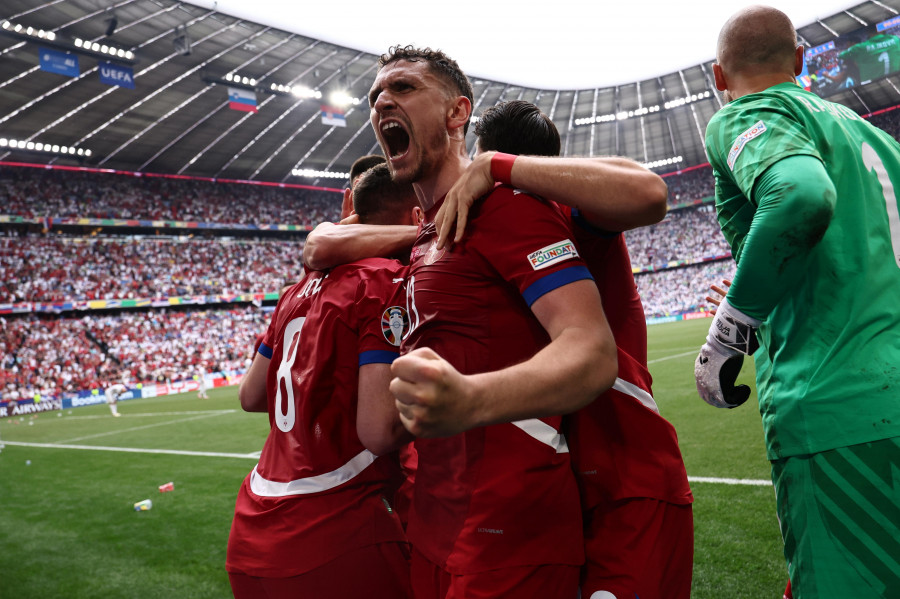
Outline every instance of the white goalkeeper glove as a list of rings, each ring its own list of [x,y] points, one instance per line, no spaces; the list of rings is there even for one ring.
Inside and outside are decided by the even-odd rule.
[[[735,385],[736,379],[742,367],[744,355],[752,355],[759,346],[755,332],[761,321],[744,314],[728,304],[727,298],[723,298],[717,309],[705,343],[702,347],[695,363],[695,380],[700,397],[712,406],[723,408],[734,408],[744,403],[749,397],[751,390],[747,385]]]

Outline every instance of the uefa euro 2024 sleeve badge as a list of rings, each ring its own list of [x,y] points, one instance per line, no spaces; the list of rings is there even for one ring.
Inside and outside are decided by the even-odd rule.
[[[385,339],[391,344],[399,347],[404,334],[409,330],[410,325],[407,311],[403,308],[399,306],[391,306],[384,311],[382,317],[382,328]]]

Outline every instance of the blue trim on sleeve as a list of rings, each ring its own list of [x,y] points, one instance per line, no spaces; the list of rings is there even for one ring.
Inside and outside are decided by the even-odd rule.
[[[592,234],[601,237],[612,238],[621,234],[622,232],[610,231],[596,227],[586,220],[586,219],[577,208],[572,208],[572,216],[575,223],[582,229]]]
[[[523,291],[522,294],[529,307],[538,299],[543,295],[560,287],[579,280],[594,280],[586,266],[578,265],[554,272],[536,281]]]
[[[271,359],[273,354],[273,349],[269,347],[264,343],[261,343],[257,351],[260,354],[267,359]]]
[[[397,352],[386,350],[371,350],[369,351],[365,351],[359,354],[359,365],[360,367],[367,364],[390,364],[399,356],[399,352]]]

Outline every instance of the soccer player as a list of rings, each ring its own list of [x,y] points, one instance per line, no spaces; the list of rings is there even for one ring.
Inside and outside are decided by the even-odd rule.
[[[471,111],[472,86],[454,61],[437,50],[394,47],[380,62],[381,66],[369,94],[372,124],[395,180],[413,182],[426,218],[412,252],[407,297],[410,327],[403,344],[405,354],[394,362],[392,387],[403,424],[415,435],[419,461],[408,531],[413,548],[412,578],[415,597],[571,597],[576,594],[583,547],[577,491],[564,438],[560,434],[561,414],[580,408],[614,383],[616,370],[615,346],[593,281],[574,247],[564,221],[555,209],[531,197],[515,197],[513,188],[499,188],[470,220],[469,235],[451,248],[437,251],[434,217],[446,192],[469,164],[464,138]]]
[[[340,599],[361,596],[391,599],[409,596],[408,546],[401,525],[391,505],[389,482],[398,475],[396,457],[388,454],[411,438],[398,423],[393,398],[387,389],[391,378],[389,365],[399,352],[397,321],[408,326],[402,293],[405,267],[397,261],[373,257],[327,271],[311,271],[280,298],[266,335],[238,392],[242,406],[247,411],[268,411],[271,429],[259,461],[239,490],[225,564],[237,598],[276,597],[316,597]],[[354,189],[354,209],[364,223],[414,223],[419,210],[410,186],[394,184],[384,164],[362,174]]]
[[[646,354],[647,333],[643,308],[635,284],[621,223],[651,224],[654,210],[627,205],[628,199],[611,192],[609,202],[580,203],[582,207],[600,206],[584,215],[577,207],[561,206],[577,245],[596,282],[618,347],[618,376],[614,387],[568,418],[567,437],[580,490],[584,520],[586,563],[581,576],[581,596],[587,598],[615,598],[672,599],[690,597],[693,560],[693,536],[692,497],[674,429],[660,414],[653,398]],[[519,100],[501,103],[484,111],[475,127],[477,140],[475,160],[452,188],[442,207],[443,237],[455,223],[457,240],[462,239],[465,216],[473,202],[494,187],[494,174],[507,177],[505,183],[569,202],[573,201],[559,190],[573,169],[587,161],[601,163],[605,169],[628,169],[620,178],[646,182],[653,173],[624,158],[546,160],[536,156],[557,156],[561,145],[556,126],[533,104]],[[619,215],[618,221],[609,217],[609,212]],[[514,156],[522,152],[536,157]],[[665,192],[660,199],[665,209]]]
[[[707,152],[715,173],[717,217],[738,265],[734,279],[718,309],[694,369],[700,397],[714,406],[732,408],[746,401],[751,389],[734,384],[745,354],[755,356],[760,408],[793,593],[798,598],[900,596],[900,481],[896,466],[900,461],[900,229],[896,191],[900,183],[900,145],[846,107],[823,100],[795,85],[804,58],[789,17],[774,8],[755,6],[733,15],[719,33],[715,82],[729,103],[710,120],[706,135]]]
[[[117,405],[119,397],[128,391],[126,387],[123,383],[114,383],[109,385],[105,391],[106,401],[113,417],[119,417],[122,415],[118,412]]]
[[[198,390],[198,398],[203,399],[208,399],[207,389],[208,387],[206,379],[207,372],[205,363],[201,363],[197,368],[197,377],[199,385]]]
[[[860,42],[839,53],[838,57],[856,64],[860,83],[883,77],[900,69],[900,38],[892,34],[883,32]]]

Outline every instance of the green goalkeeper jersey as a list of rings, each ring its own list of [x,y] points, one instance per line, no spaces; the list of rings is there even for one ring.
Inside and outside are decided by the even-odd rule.
[[[761,349],[755,354],[759,400],[770,460],[811,453],[900,435],[900,218],[896,190],[900,189],[900,145],[886,133],[866,122],[849,108],[823,100],[790,82],[732,101],[712,117],[706,132],[707,154],[715,172],[717,217],[739,267],[729,295],[730,304],[763,320],[758,332]],[[836,190],[834,213],[820,242],[809,249],[807,268],[781,290],[759,285],[739,285],[742,270],[755,273],[757,282],[772,278],[785,253],[798,251],[791,247],[790,222],[775,223],[784,228],[782,243],[752,253],[744,244],[761,199],[753,196],[754,183],[770,166],[783,159],[803,155],[820,159]],[[773,293],[781,295],[774,307],[758,310]],[[802,223],[802,209],[791,217]],[[804,185],[801,175],[795,184]]]
[[[894,35],[881,33],[867,40],[854,45],[839,54],[840,58],[852,60],[856,62],[859,72],[859,76],[862,81],[866,81],[886,76],[900,68],[900,38]]]

